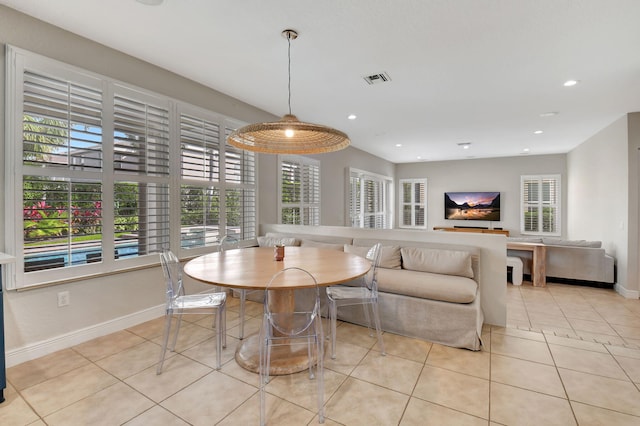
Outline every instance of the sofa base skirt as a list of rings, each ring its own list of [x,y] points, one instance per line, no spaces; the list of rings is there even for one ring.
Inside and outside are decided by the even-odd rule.
[[[479,295],[470,304],[460,304],[424,299],[389,293],[379,292],[379,310],[382,330],[391,333],[420,339],[448,346],[476,351],[481,349],[481,336],[484,317],[480,305]],[[338,319],[363,326],[367,325],[362,306],[345,306],[338,308]],[[327,317],[328,310],[325,289],[321,288],[321,311],[323,316]],[[263,291],[256,291],[247,295],[247,299],[259,302],[263,301]]]
[[[547,284],[552,283],[560,284],[577,285],[597,288],[608,289],[613,289],[615,285],[615,282],[604,282],[583,280],[573,279],[570,278],[554,277],[547,276],[546,279]],[[531,275],[524,275],[524,277],[527,281],[531,281]]]
[[[481,336],[483,321],[483,316],[478,296],[471,304],[460,304],[410,297],[389,293],[379,293],[379,308],[381,325],[384,331],[409,337],[413,337],[448,346],[468,349],[476,351],[481,349]],[[362,306],[345,306],[338,309],[338,318],[344,321],[367,326]]]

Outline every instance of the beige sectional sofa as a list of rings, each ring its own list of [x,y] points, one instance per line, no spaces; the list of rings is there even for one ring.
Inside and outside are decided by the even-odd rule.
[[[308,234],[268,233],[263,237],[258,237],[258,243],[263,246],[272,246],[276,244],[309,246],[340,250],[363,256],[372,245],[378,242],[382,243],[382,260],[378,271],[379,307],[382,327],[385,331],[418,338],[450,346],[475,350],[480,350],[483,315],[480,303],[479,287],[477,283],[480,249],[471,246],[425,242],[342,237]],[[338,319],[359,324],[366,324],[361,306],[339,308]]]
[[[570,240],[564,240],[555,238],[511,237],[506,241],[540,243],[546,246],[546,255],[545,259],[547,280],[551,278],[609,284],[615,284],[615,259],[606,253],[602,247],[600,241]],[[523,260],[523,274],[531,274],[532,252],[508,249],[508,256],[517,256]]]

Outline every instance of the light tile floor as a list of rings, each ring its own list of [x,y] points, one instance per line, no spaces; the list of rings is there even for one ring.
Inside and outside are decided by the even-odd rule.
[[[508,327],[483,327],[484,349],[476,353],[386,333],[387,357],[381,357],[376,342],[363,327],[342,323],[338,329],[338,355],[335,361],[327,359],[325,373],[326,425],[640,425],[640,300],[626,300],[611,290],[556,284],[534,289],[528,282],[519,287],[508,284]],[[192,316],[183,326],[175,353],[167,359],[163,375],[155,375],[163,319],[154,320],[8,369],[7,401],[0,405],[0,425],[236,425],[259,424],[258,376],[239,367],[233,359],[238,333],[237,299],[230,299],[228,311],[228,347],[223,354],[223,369],[214,371],[215,349],[210,317]],[[315,386],[304,373],[274,378],[268,386],[269,425],[297,425],[316,424]],[[261,305],[250,303],[246,334],[258,330]]]

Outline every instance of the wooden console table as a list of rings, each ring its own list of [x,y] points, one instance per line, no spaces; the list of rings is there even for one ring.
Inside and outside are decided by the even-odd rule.
[[[438,230],[450,232],[466,232],[477,233],[496,234],[500,234],[504,235],[509,236],[509,230],[494,229],[472,228],[463,228],[441,227],[435,227],[432,229],[436,231]]]
[[[512,242],[507,242],[507,249],[526,251],[530,251],[533,253],[532,266],[532,272],[531,270],[533,285],[535,287],[546,287],[546,248],[544,244],[538,243]]]

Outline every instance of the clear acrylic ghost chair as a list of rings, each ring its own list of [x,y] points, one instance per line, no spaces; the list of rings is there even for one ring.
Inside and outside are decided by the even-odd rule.
[[[260,411],[261,425],[265,425],[266,417],[265,385],[269,382],[269,374],[271,363],[272,348],[277,347],[299,345],[306,345],[309,361],[309,377],[316,380],[319,423],[324,423],[324,407],[323,340],[322,326],[320,312],[320,294],[316,279],[310,272],[298,267],[292,267],[281,270],[272,277],[265,290],[263,323],[260,332]],[[295,308],[291,312],[291,306],[280,303],[283,299],[283,292],[292,291]],[[289,284],[294,282],[301,287],[291,290],[277,289],[278,285],[285,282]],[[286,295],[284,300],[291,300]]]
[[[177,257],[173,252],[166,250],[159,254],[166,283],[166,301],[165,324],[162,347],[156,373],[161,375],[172,326],[173,317],[177,316],[174,334],[169,350],[174,352],[183,314],[214,314],[214,324],[216,331],[216,348],[217,354],[216,369],[220,369],[222,348],[226,348],[226,292],[186,295],[183,285],[182,274],[182,267]]]
[[[238,289],[234,289],[233,292],[238,296],[240,300],[239,327],[239,339],[243,340],[244,336],[245,310],[246,302],[246,298],[247,294],[257,290]],[[219,245],[219,251],[223,252],[230,249],[239,249],[239,242],[235,236],[231,235],[226,235],[220,240]]]
[[[218,252],[223,252],[227,250],[235,249],[239,249],[239,241],[233,234],[226,235],[217,237],[215,242],[218,246]],[[227,292],[226,288],[219,286],[212,286],[212,289],[207,292]]]
[[[360,285],[351,287],[343,285],[333,286],[327,287],[326,291],[328,300],[331,329],[331,358],[336,359],[336,334],[337,312],[338,307],[354,305],[362,305],[369,330],[371,331],[371,323],[369,307],[372,311],[379,347],[382,355],[386,355],[382,334],[378,310],[378,294],[377,271],[380,262],[381,254],[381,244],[377,242],[368,252],[366,258],[371,261],[372,265],[371,269],[360,280]]]

